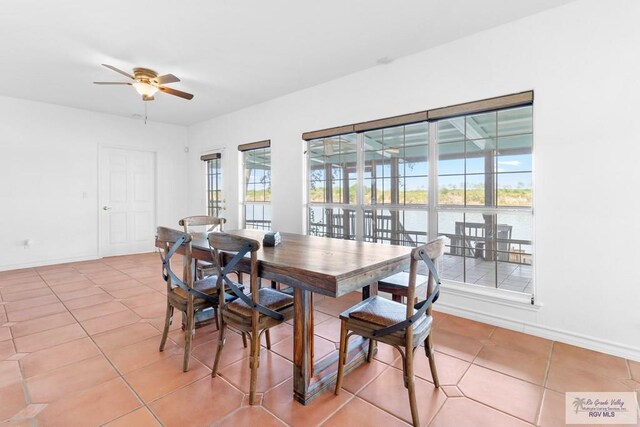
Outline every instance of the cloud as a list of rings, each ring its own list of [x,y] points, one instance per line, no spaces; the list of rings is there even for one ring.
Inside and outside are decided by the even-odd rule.
[[[518,166],[522,163],[521,162],[517,160],[513,160],[511,161],[498,161],[499,166],[500,165],[513,166]]]

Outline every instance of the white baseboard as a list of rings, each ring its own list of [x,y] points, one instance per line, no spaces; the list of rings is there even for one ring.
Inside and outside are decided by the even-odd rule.
[[[96,260],[101,258],[94,255],[89,256],[55,259],[50,259],[38,261],[27,263],[7,265],[0,265],[0,271],[5,271],[12,270],[29,268],[40,267],[51,265],[85,261]]]
[[[640,362],[640,349],[623,344],[572,332],[540,325],[525,325],[524,332],[533,335],[589,349]]]
[[[560,329],[541,325],[501,316],[488,312],[484,312],[470,309],[438,301],[434,306],[434,310],[453,315],[524,333],[597,351],[632,360],[640,361],[640,349],[628,346],[624,344],[608,341]]]

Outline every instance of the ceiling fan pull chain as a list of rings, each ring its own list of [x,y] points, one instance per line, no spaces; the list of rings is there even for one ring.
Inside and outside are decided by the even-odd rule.
[[[144,122],[146,126],[147,123],[147,107],[148,103],[145,102],[144,104],[145,112],[145,120]]]

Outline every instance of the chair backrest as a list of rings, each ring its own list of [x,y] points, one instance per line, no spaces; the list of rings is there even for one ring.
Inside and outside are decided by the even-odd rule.
[[[214,261],[218,271],[218,286],[220,290],[225,288],[221,286],[226,275],[223,271],[228,263],[224,260],[222,252],[231,253],[231,254],[246,250],[250,253],[251,270],[250,275],[250,288],[253,298],[257,303],[259,283],[258,277],[257,258],[256,252],[260,249],[260,243],[255,240],[239,236],[221,232],[214,232],[207,236]],[[231,267],[231,272],[235,269]],[[219,301],[224,301],[224,298]]]
[[[407,318],[412,317],[414,308],[413,302],[415,298],[415,291],[417,270],[419,262],[424,262],[423,257],[430,259],[433,264],[437,269],[437,259],[444,255],[446,239],[444,236],[440,236],[435,239],[423,245],[414,248],[411,253],[410,276],[410,280],[407,292]],[[428,280],[426,298],[430,297],[434,291],[435,287],[435,279],[430,269],[428,269]],[[427,314],[431,315],[431,305],[427,309]]]
[[[165,227],[158,227],[156,239],[161,244],[163,255],[161,254],[163,261],[163,274],[167,284],[167,291],[171,290],[176,279],[180,280],[171,267],[172,258],[175,253],[173,250],[174,245],[180,240],[182,242],[176,249],[184,248],[185,265],[191,265],[192,257],[192,251],[191,244],[192,238],[190,234]],[[192,287],[193,283],[192,269],[187,267],[184,271],[182,280],[187,286]]]
[[[191,216],[179,220],[179,225],[183,227],[185,233],[193,233],[194,231],[198,231],[206,233],[214,231],[223,231],[223,227],[227,219],[220,217],[209,216],[203,215]],[[200,229],[195,229],[194,227],[202,228]]]
[[[412,325],[422,317],[425,313],[430,315],[432,309],[431,305],[437,296],[438,289],[436,289],[436,278],[432,272],[432,267],[435,271],[435,275],[439,276],[437,269],[437,259],[444,254],[445,244],[445,237],[441,236],[433,240],[412,250],[411,255],[409,278],[409,283],[407,289],[406,319],[397,323],[372,332],[374,336],[380,337],[404,330],[405,331],[406,347],[410,349],[413,344],[413,329]],[[414,305],[418,262],[423,262],[427,264],[429,272],[426,298]]]

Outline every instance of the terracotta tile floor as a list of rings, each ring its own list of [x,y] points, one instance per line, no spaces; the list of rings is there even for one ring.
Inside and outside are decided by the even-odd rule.
[[[292,400],[292,325],[288,322],[271,330],[273,352],[263,349],[257,385],[260,405],[248,406],[248,353],[237,333],[229,333],[218,378],[210,378],[210,369],[216,350],[217,331],[212,324],[197,330],[188,373],[181,372],[184,339],[179,320],[173,325],[164,353],[158,351],[165,310],[164,284],[160,276],[158,255],[144,254],[44,267],[0,272],[0,424],[34,426],[208,426],[284,426],[402,426],[410,421],[408,399],[403,384],[399,352],[381,344],[374,360],[347,375],[340,396],[327,391],[305,407]],[[564,425],[564,391],[640,391],[640,363],[435,312],[434,333],[437,364],[442,387],[434,389],[427,360],[421,351],[416,358],[416,388],[422,425],[437,426],[487,426]],[[338,313],[361,299],[357,292],[338,299],[315,297],[316,357],[335,352],[339,335]]]

